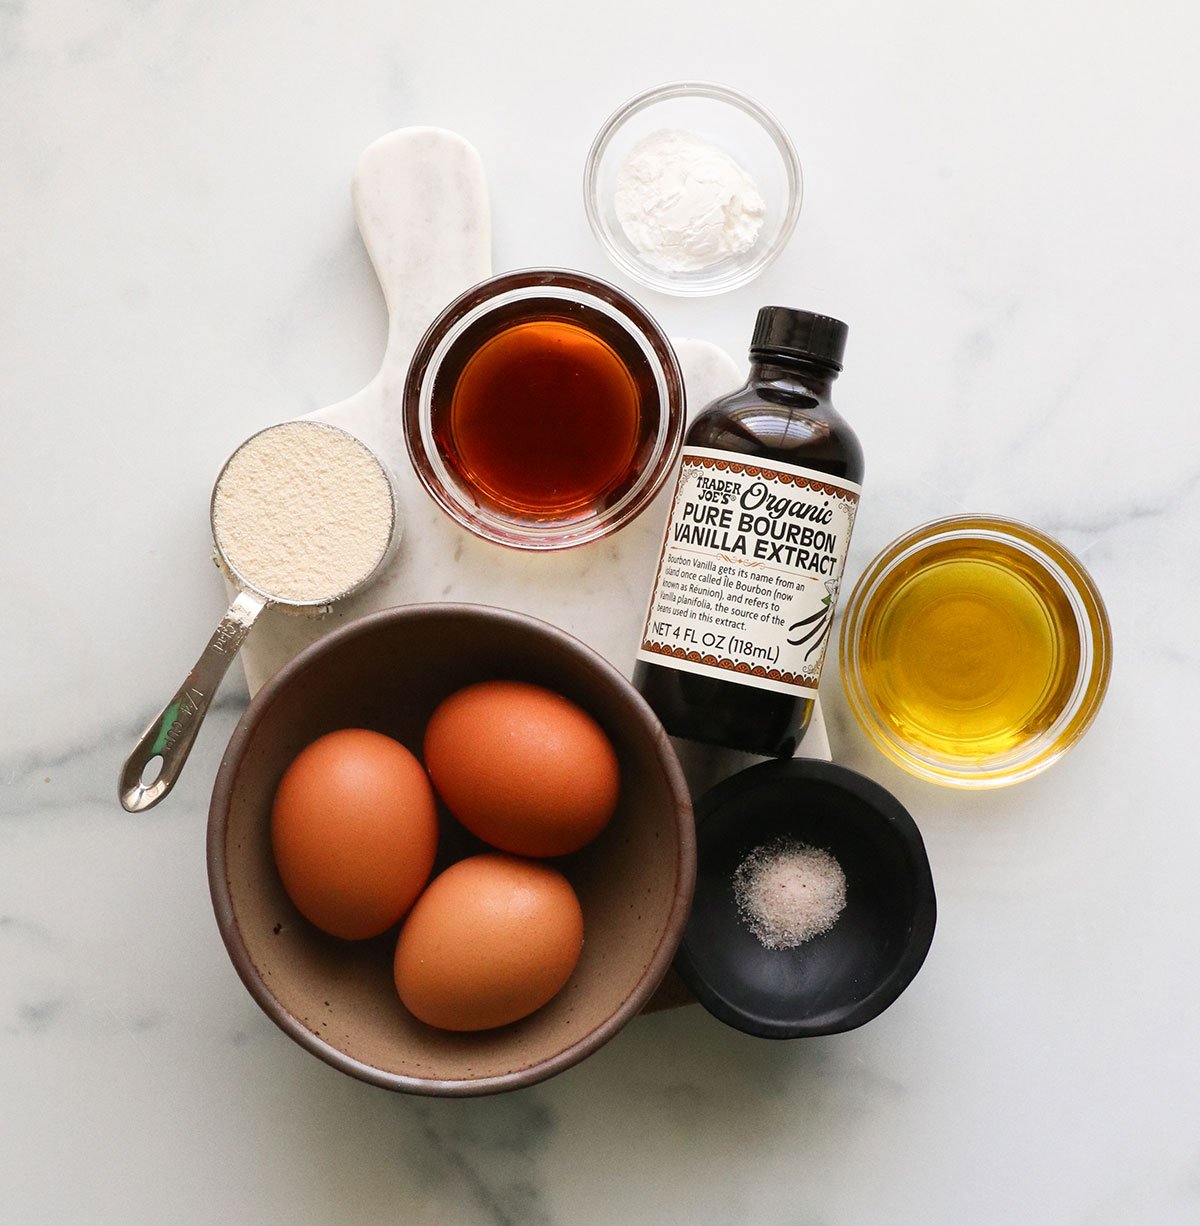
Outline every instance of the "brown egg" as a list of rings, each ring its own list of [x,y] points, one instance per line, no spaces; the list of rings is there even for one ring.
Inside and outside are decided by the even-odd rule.
[[[616,807],[620,785],[619,765],[613,746],[595,719],[569,700],[543,687],[512,681],[490,681],[469,686],[446,699],[433,714],[424,737],[424,757],[435,787],[453,814],[479,838],[503,850],[524,856],[549,857],[572,853],[596,837],[610,819]]]
[[[327,734],[305,748],[289,766],[276,790],[270,832],[275,858],[286,892],[302,915],[322,930],[345,939],[362,939],[380,934],[400,920],[415,900],[432,872],[438,835],[435,801],[428,779],[416,757],[400,743],[375,731],[348,729]]]
[[[405,1007],[421,1021],[450,1031],[476,1031],[504,1025],[529,1015],[550,1000],[567,982],[579,959],[583,938],[582,912],[573,888],[562,874],[548,865],[499,854],[484,854],[461,861],[439,874],[419,899],[402,927],[395,954],[394,973],[397,990]]]

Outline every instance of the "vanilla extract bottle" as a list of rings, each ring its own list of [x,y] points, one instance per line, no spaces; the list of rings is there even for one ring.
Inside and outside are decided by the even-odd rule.
[[[713,403],[690,426],[634,674],[634,681],[671,736],[766,756],[791,756],[810,722],[861,489],[864,466],[859,440],[831,404],[831,384],[840,372],[848,329],[844,323],[821,314],[772,306],[759,310],[750,349],[751,372],[745,386]]]

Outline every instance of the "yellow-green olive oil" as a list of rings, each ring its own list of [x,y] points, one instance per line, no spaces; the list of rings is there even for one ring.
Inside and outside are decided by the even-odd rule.
[[[1002,541],[949,541],[920,552],[885,578],[865,613],[858,636],[861,679],[875,709],[899,737],[937,757],[970,763],[1005,755],[1049,730],[1068,705],[1079,676],[1081,647],[1075,613],[1063,589],[1018,549]]]

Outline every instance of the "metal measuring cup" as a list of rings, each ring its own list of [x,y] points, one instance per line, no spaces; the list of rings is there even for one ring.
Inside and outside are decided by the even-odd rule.
[[[379,468],[390,496],[391,515],[385,548],[370,569],[339,590],[301,600],[284,597],[255,585],[232,564],[221,542],[216,523],[217,492],[232,462],[251,442],[282,426],[272,426],[248,438],[228,457],[218,475],[210,501],[210,526],[218,565],[239,591],[190,673],[160,713],[152,721],[125,762],[120,775],[118,793],[123,809],[138,813],[153,807],[171,791],[183,768],[211,702],[234,657],[264,608],[275,606],[300,613],[317,614],[363,587],[378,573],[400,539],[395,486],[385,466],[363,442],[339,427],[316,421],[281,423],[332,431],[352,439]]]

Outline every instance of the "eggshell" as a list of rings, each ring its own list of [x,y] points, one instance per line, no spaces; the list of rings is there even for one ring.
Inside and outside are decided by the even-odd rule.
[[[362,939],[378,935],[396,923],[415,901],[433,869],[438,833],[435,797],[418,759],[400,743],[375,731],[348,729],[327,734],[305,748],[288,767],[276,791],[271,820],[272,847],[284,887],[300,913],[322,930],[345,939]]]
[[[430,1025],[453,1031],[476,1031],[508,1024],[535,1012],[561,990],[573,972],[583,947],[583,916],[578,900],[566,877],[549,865],[497,854],[484,854],[461,861],[442,872],[420,897],[402,927],[395,954],[394,975],[401,1001],[414,1016]]]
[[[621,776],[616,752],[600,725],[576,704],[545,688],[516,681],[487,681],[462,689],[441,703],[428,724],[424,740],[424,759],[436,789],[453,814],[480,839],[503,850],[523,856],[550,857],[574,852],[595,838],[609,821],[617,805]]]

